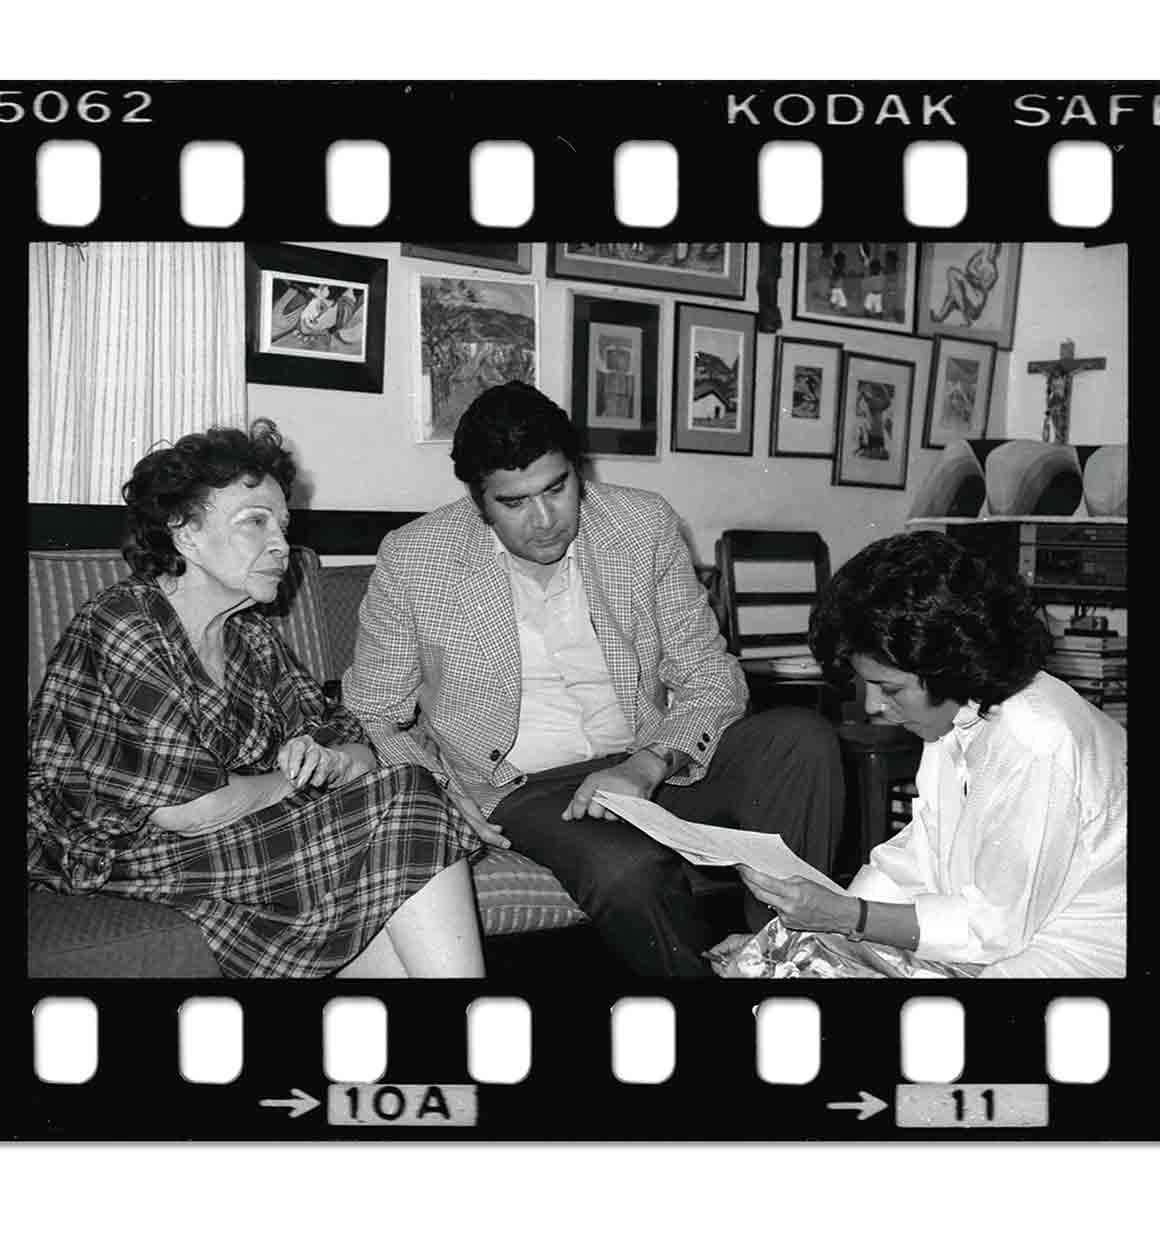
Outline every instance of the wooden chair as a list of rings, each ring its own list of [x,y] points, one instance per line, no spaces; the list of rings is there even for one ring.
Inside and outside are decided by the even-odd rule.
[[[834,721],[840,742],[847,789],[847,821],[843,847],[850,876],[874,848],[909,820],[914,778],[922,750],[921,741],[903,728],[869,722],[852,688],[847,693],[820,677],[790,679],[777,675],[774,659],[778,653],[808,653],[808,611],[831,574],[826,542],[814,531],[725,530],[716,544],[716,557],[726,640],[730,651],[741,660],[750,689],[753,710],[784,704],[808,705]],[[792,584],[786,584],[787,573],[780,570],[776,584],[753,581],[754,565],[792,570]],[[772,652],[766,657],[747,656],[753,650]],[[746,624],[746,611],[758,619]]]
[[[915,794],[913,781],[917,771],[923,747],[921,740],[903,727],[866,721],[846,720],[837,727],[847,785],[846,829],[852,837],[855,855],[849,858],[850,875],[868,859],[870,851],[909,821],[912,800]]]
[[[815,531],[726,529],[716,543],[716,561],[720,576],[720,592],[725,617],[724,632],[729,649],[742,663],[749,685],[754,710],[782,704],[799,704],[816,708],[836,722],[840,719],[842,692],[819,676],[789,678],[778,673],[775,658],[799,653],[809,657],[807,634],[809,609],[831,574],[827,543]]]

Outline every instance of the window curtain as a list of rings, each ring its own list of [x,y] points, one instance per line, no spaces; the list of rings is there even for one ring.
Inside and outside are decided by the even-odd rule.
[[[29,498],[31,502],[121,503],[120,489],[136,463],[151,447],[213,424],[246,426],[244,246],[237,242],[94,242],[79,244],[44,242],[29,246]]]

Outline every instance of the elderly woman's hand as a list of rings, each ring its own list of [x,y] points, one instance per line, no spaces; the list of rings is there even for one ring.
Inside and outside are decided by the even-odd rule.
[[[743,883],[758,900],[778,913],[783,924],[792,929],[847,934],[856,928],[859,908],[855,897],[833,892],[819,884],[802,877],[776,878],[740,864],[738,870]]]
[[[348,745],[332,748],[318,744],[311,736],[301,735],[286,742],[279,751],[277,759],[278,768],[296,790],[311,785],[317,787],[340,786],[375,768],[374,756],[362,745]]]

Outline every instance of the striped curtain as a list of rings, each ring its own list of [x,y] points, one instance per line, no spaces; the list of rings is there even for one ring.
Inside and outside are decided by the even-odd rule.
[[[42,241],[29,246],[29,498],[31,502],[121,503],[120,489],[137,460],[157,443],[212,424],[246,426],[244,246],[234,242],[90,242],[81,246]]]

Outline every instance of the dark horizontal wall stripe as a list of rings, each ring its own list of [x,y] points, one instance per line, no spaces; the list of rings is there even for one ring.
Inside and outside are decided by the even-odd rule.
[[[418,517],[422,513],[364,510],[318,510],[296,509],[291,512],[290,542],[311,547],[318,555],[374,555],[384,535]],[[28,550],[118,548],[121,544],[126,526],[125,509],[119,505],[28,504]]]
[[[28,550],[115,549],[121,547],[126,527],[126,510],[119,505],[44,504],[29,504],[27,508],[28,516]]]
[[[423,515],[418,512],[363,510],[329,510],[293,509],[291,513],[290,540],[294,543],[311,547],[320,555],[375,555],[385,534]]]

